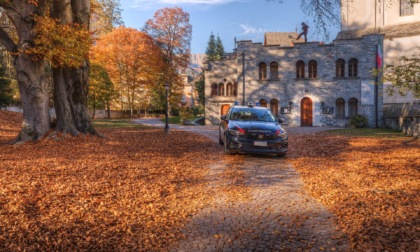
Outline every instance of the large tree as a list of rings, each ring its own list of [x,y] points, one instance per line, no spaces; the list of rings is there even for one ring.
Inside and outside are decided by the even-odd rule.
[[[163,67],[162,56],[160,48],[156,45],[154,40],[146,33],[132,28],[119,27],[115,29],[110,33],[100,38],[92,49],[92,62],[102,66],[107,70],[120,95],[121,109],[129,109],[132,116],[134,111],[137,108],[144,105],[149,89],[157,82]]]
[[[49,87],[45,71],[46,61],[53,65],[54,96],[57,120],[56,131],[75,135],[81,132],[95,134],[88,115],[87,109],[88,69],[87,53],[89,46],[89,38],[90,0],[68,0],[58,1],[36,0],[19,0],[7,1],[1,0],[0,5],[13,24],[17,35],[15,40],[12,33],[0,27],[0,41],[13,56],[23,110],[23,121],[22,128],[16,141],[21,142],[43,138],[50,128],[49,107]]]
[[[192,32],[192,27],[189,21],[189,14],[178,7],[166,8],[156,11],[153,18],[147,21],[144,27],[144,31],[148,33],[155,39],[162,50],[164,57],[165,69],[161,76],[159,84],[155,87],[155,91],[162,94],[165,90],[163,87],[164,83],[168,83],[170,86],[170,102],[169,111],[172,111],[171,107],[176,106],[180,103],[183,91],[183,81],[178,73],[183,71],[188,66],[190,59],[190,47]],[[162,95],[158,95],[155,97],[162,97]]]
[[[117,27],[124,25],[121,14],[122,10],[120,6],[120,0],[92,0],[92,6],[91,29],[97,38],[107,34]]]

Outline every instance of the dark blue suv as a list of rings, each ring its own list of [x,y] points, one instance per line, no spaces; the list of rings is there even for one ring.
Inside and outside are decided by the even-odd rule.
[[[283,119],[277,119],[270,110],[264,107],[253,106],[251,102],[248,106],[243,106],[233,105],[228,111],[225,116],[221,116],[221,121],[219,127],[219,143],[224,146],[224,150],[227,154],[239,152],[244,153],[255,153],[276,154],[281,157],[285,157],[288,147],[288,136],[285,130],[282,128],[280,123],[283,123]]]

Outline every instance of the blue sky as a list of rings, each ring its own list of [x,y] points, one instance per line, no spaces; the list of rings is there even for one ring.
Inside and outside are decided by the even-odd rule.
[[[269,31],[288,32],[297,30],[299,34],[301,27],[301,22],[305,22],[310,26],[308,36],[308,41],[323,41],[322,35],[314,34],[312,19],[308,17],[300,10],[300,1],[294,0],[285,0],[283,4],[275,2],[268,2],[265,0],[120,0],[123,19],[125,26],[134,28],[141,29],[146,21],[152,18],[156,10],[168,7],[178,6],[190,14],[190,22],[193,27],[191,47],[192,53],[205,53],[210,33],[219,34],[223,43],[226,52],[232,52],[234,45],[234,39],[236,35],[237,40],[251,40],[255,42],[263,42],[264,33]],[[334,39],[339,29],[338,27],[331,27],[330,40]],[[328,43],[332,41],[324,41]]]

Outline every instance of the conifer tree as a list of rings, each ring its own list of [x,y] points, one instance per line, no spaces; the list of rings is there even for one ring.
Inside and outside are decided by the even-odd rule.
[[[224,47],[221,40],[219,34],[216,39],[215,57],[216,60],[220,60],[222,59],[225,52],[224,49]]]
[[[206,60],[208,61],[212,61],[216,59],[216,42],[215,37],[213,33],[214,32],[211,32],[208,43],[206,51]]]

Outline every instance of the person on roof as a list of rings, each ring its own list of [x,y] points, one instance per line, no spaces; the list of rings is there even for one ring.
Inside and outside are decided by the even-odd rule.
[[[304,36],[305,42],[306,44],[307,42],[307,34],[309,26],[307,25],[303,22],[301,23],[302,27],[302,31],[299,35],[296,40],[299,40],[302,35]]]

